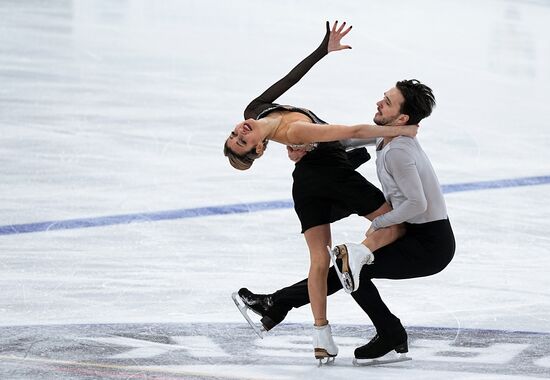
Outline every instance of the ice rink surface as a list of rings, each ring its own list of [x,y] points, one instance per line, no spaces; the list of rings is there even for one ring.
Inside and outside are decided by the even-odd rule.
[[[550,378],[550,202],[550,123],[546,115],[550,84],[550,1],[302,1],[39,1],[1,0],[0,11],[0,378],[5,379],[333,379],[366,377],[380,379],[517,379]],[[310,347],[312,317],[308,306],[294,311],[264,340],[257,339],[233,304],[229,294],[244,286],[265,294],[303,279],[310,260],[291,201],[292,168],[283,146],[271,143],[265,155],[247,173],[233,170],[222,153],[223,142],[249,102],[319,45],[324,33],[324,20],[346,20],[354,26],[346,40],[354,49],[329,55],[279,101],[312,109],[324,120],[341,123],[371,122],[376,102],[397,80],[417,78],[433,87],[438,103],[433,115],[422,123],[418,139],[430,157],[445,190],[448,209],[457,240],[456,256],[447,269],[432,277],[402,281],[374,280],[384,299],[409,330],[411,362],[359,369],[351,365],[353,350],[373,336],[372,324],[350,296],[341,292],[329,297],[328,313],[341,353],[331,368],[317,368]],[[333,225],[333,242],[360,241],[369,223],[354,215]],[[378,186],[373,159],[360,168],[361,173]]]

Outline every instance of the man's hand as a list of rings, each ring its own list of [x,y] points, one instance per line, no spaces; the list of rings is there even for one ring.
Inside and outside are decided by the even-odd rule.
[[[394,225],[376,230],[373,229],[372,224],[371,226],[365,234],[366,237],[370,237],[373,234],[378,232],[381,233],[385,233],[387,237],[390,241],[394,241],[404,236],[406,232],[406,227],[402,224],[396,224],[398,225]]]
[[[353,26],[351,26],[344,30],[346,23],[345,21],[339,28],[338,25],[338,21],[335,21],[330,32],[328,44],[328,53],[335,51],[346,49],[351,49],[351,46],[347,45],[343,45],[340,43],[341,39],[349,33]],[[327,20],[327,32],[329,28],[329,24]]]
[[[307,152],[304,148],[293,148],[289,146],[287,146],[287,150],[289,159],[296,163],[304,156],[308,153]]]
[[[367,231],[365,234],[366,237],[368,237],[374,233],[375,231],[373,227],[371,226]]]

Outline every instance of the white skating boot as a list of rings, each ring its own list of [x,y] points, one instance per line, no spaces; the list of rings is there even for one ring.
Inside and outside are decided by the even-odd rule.
[[[314,326],[313,335],[313,342],[314,352],[315,358],[319,360],[319,366],[325,364],[329,364],[333,362],[338,353],[338,348],[335,343],[333,339],[330,325],[328,323],[323,326]]]
[[[345,244],[336,246],[331,250],[329,247],[329,254],[334,265],[335,269],[346,292],[351,293],[359,288],[360,274],[363,265],[371,265],[374,261],[374,255],[364,244],[347,243]],[[342,262],[342,271],[338,266],[336,260],[341,258]]]

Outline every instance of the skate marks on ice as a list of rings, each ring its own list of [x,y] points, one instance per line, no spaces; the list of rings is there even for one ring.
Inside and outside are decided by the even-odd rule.
[[[317,366],[312,351],[309,324],[282,324],[260,339],[246,323],[191,324],[132,324],[0,327],[0,378],[21,379],[46,378],[55,372],[56,378],[85,378],[91,376],[102,378],[156,378],[171,379],[238,378],[242,379],[264,377],[287,379]],[[481,330],[408,327],[410,361],[369,367],[354,367],[352,361],[354,348],[367,342],[373,334],[372,329],[353,325],[335,325],[332,332],[341,351],[334,364],[325,369],[334,376],[343,371],[383,371],[374,368],[381,368],[426,373],[448,372],[490,375],[515,375],[525,377],[550,378],[550,334]]]

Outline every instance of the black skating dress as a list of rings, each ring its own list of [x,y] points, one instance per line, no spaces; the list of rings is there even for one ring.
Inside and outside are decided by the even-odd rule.
[[[293,187],[292,191],[295,210],[301,223],[302,233],[313,227],[331,223],[353,214],[364,216],[378,209],[385,201],[384,194],[354,169],[359,166],[350,160],[341,142],[320,142],[315,149],[309,152],[297,163],[293,172]],[[314,124],[327,124],[312,112],[307,109],[272,103],[295,84],[321,59],[329,53],[327,49],[329,34],[329,30],[319,47],[295,67],[284,77],[269,88],[246,107],[244,114],[245,119],[251,118],[260,119],[275,111],[299,112],[309,117]]]

